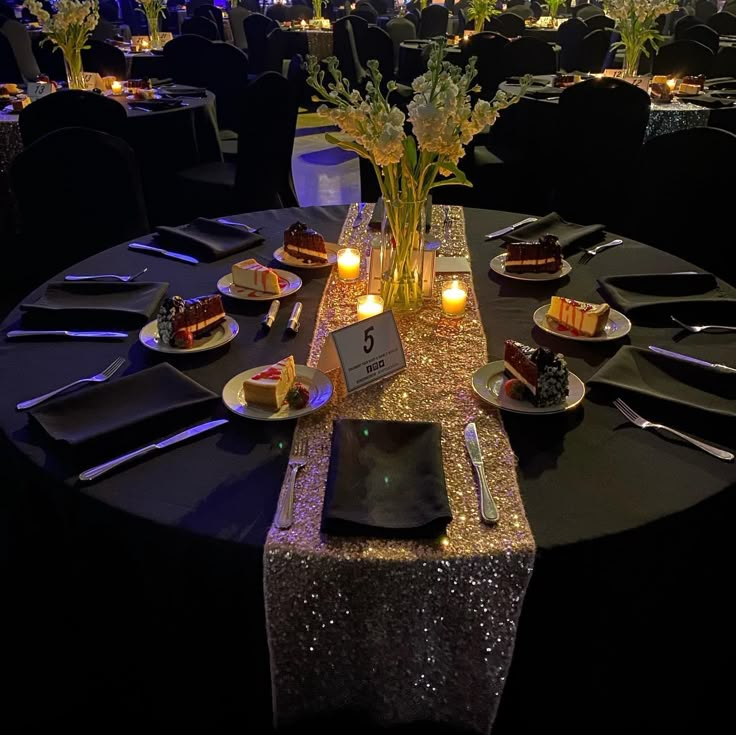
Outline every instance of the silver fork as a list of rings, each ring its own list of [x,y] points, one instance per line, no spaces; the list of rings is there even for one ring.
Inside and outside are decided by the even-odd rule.
[[[119,357],[101,372],[93,376],[77,380],[43,395],[18,403],[16,407],[20,411],[34,406],[57,395],[58,394],[74,386],[90,382],[95,383],[104,382],[114,375],[125,362],[125,358]]]
[[[295,481],[298,470],[306,464],[307,458],[307,442],[305,438],[300,437],[293,447],[291,456],[289,460],[286,484],[285,488],[280,495],[277,507],[275,520],[276,526],[280,529],[288,529],[293,523],[294,495],[294,489]]]
[[[669,432],[688,442],[714,456],[725,461],[730,461],[734,459],[734,454],[710,445],[693,438],[670,427],[648,421],[639,415],[624,402],[620,399],[615,399],[613,403],[616,408],[623,414],[625,418],[638,427],[645,429],[650,428],[661,429]]]
[[[83,281],[90,280],[113,279],[125,282],[129,282],[134,280],[146,272],[148,268],[145,268],[138,273],[131,275],[119,275],[113,274],[91,275],[68,275],[63,279],[66,281]]]
[[[578,264],[584,264],[588,262],[596,255],[605,249],[623,244],[623,240],[619,239],[615,239],[609,242],[599,245],[585,251]]]
[[[736,331],[736,326],[716,325],[689,325],[682,322],[673,316],[671,316],[672,321],[673,321],[685,329],[694,333],[698,333],[702,331],[711,329],[732,331]]]

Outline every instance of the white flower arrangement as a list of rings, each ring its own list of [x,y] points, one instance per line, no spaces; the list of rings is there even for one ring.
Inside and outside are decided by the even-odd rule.
[[[659,16],[675,10],[678,6],[676,0],[605,0],[604,7],[607,16],[616,21],[616,28],[621,36],[621,40],[612,46],[616,48],[625,47],[625,55],[624,66],[626,76],[637,76],[639,58],[642,52],[648,57],[650,53],[647,43],[656,51],[663,39],[656,27],[655,22]]]

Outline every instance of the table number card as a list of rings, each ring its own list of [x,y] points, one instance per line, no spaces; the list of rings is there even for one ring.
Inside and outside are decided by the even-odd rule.
[[[95,89],[105,90],[105,84],[101,76],[96,72],[82,72],[85,84],[85,89],[92,91]]]
[[[390,310],[332,332],[326,339],[319,357],[318,368],[326,373],[339,367],[342,371],[348,393],[356,391],[406,369],[406,359],[394,316]]]
[[[624,75],[624,69],[604,69],[604,76],[607,77],[622,79],[640,88],[644,91],[648,91],[650,82],[650,79],[648,75],[630,77]]]
[[[54,91],[54,87],[53,83],[47,82],[30,82],[27,86],[27,96],[33,101],[52,93]]]

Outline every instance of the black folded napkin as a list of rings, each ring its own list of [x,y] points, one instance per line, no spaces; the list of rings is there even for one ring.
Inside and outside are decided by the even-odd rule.
[[[609,276],[598,279],[601,291],[606,301],[638,323],[675,325],[669,317],[675,317],[686,323],[697,324],[709,323],[736,324],[736,291],[725,284],[721,285],[711,273],[656,273]]]
[[[178,227],[160,226],[156,228],[160,244],[196,257],[202,260],[214,261],[255,246],[264,241],[263,237],[256,233],[250,234],[243,228],[223,224],[214,220],[203,218],[197,218],[191,223]]]
[[[647,419],[655,421],[666,415],[679,423],[676,428],[695,430],[704,435],[710,434],[708,423],[714,421],[732,423],[736,420],[736,373],[727,373],[718,369],[702,366],[656,353],[650,350],[624,345],[586,384],[593,394],[602,389],[612,397],[621,397],[628,403],[627,396],[632,394],[639,403],[631,407],[637,410],[636,405],[642,405],[641,412]],[[644,411],[644,405],[658,414],[649,416]]]
[[[736,88],[736,78],[727,76],[721,77],[706,79],[706,90],[717,89],[721,89],[733,87]]]
[[[702,94],[694,96],[681,96],[677,98],[682,102],[685,102],[712,109],[731,107],[735,105],[736,101],[720,96],[714,96],[706,94]]]
[[[20,309],[25,312],[23,322],[41,328],[78,329],[129,329],[142,327],[154,318],[161,302],[168,290],[169,284],[161,282],[117,282],[83,281],[71,282],[61,281],[49,283],[45,292],[36,302],[21,304]]]
[[[207,88],[181,84],[168,84],[168,85],[158,87],[161,92],[174,97],[206,97],[207,93]]]
[[[156,111],[172,109],[180,107],[184,104],[182,99],[174,98],[176,99],[164,99],[136,100],[130,101],[130,107],[134,108],[141,108],[152,111]]]
[[[546,234],[550,234],[557,237],[563,250],[571,250],[576,246],[582,247],[600,239],[605,228],[604,224],[581,225],[570,223],[564,220],[556,213],[550,213],[534,222],[523,226],[502,238],[507,242],[518,242],[535,241]]]
[[[441,426],[435,423],[352,420],[334,421],[330,463],[322,521],[322,531],[330,534],[381,536],[404,538],[435,538],[442,533],[452,518],[446,489],[441,450]]]
[[[165,362],[156,366],[125,377],[83,389],[40,405],[31,411],[31,416],[49,437],[84,452],[98,450],[103,447],[107,455],[114,456],[141,445],[193,423],[219,397]],[[90,366],[85,366],[87,373],[80,365],[80,374],[88,374]]]

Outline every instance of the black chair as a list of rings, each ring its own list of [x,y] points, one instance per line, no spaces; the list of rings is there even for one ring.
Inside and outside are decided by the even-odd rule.
[[[220,130],[237,131],[240,123],[240,113],[243,96],[245,95],[249,80],[249,60],[245,52],[226,42],[211,43],[207,53],[200,61],[205,79],[205,87],[215,94],[218,126]]]
[[[719,49],[720,39],[718,33],[711,28],[705,25],[698,25],[687,29],[683,32],[680,38],[682,40],[690,40],[699,42],[710,49],[715,55]]]
[[[339,62],[340,69],[343,74],[354,86],[359,84],[362,80],[361,73],[367,62],[368,45],[367,40],[368,22],[363,18],[351,14],[337,20],[333,26],[333,51]],[[348,24],[351,28],[348,34]]]
[[[0,19],[15,20],[15,14],[12,8],[7,4],[3,2],[0,2]],[[3,24],[0,20],[0,26]]]
[[[113,76],[119,80],[125,79],[127,69],[125,56],[122,50],[111,44],[93,39],[89,39],[87,43],[88,48],[82,50],[82,63],[84,71],[96,72],[102,76]]]
[[[290,32],[282,27],[278,27],[269,32],[267,38],[266,57],[264,65],[264,71],[274,71],[279,73],[283,73],[283,61],[288,58],[290,46]]]
[[[422,10],[420,20],[418,34],[419,38],[424,38],[445,37],[447,32],[449,12],[446,7],[439,5],[430,5]]]
[[[201,59],[209,57],[212,41],[194,33],[175,37],[164,46],[163,52],[167,70],[176,83],[181,84],[205,87],[207,82],[207,78],[202,69]]]
[[[658,49],[653,64],[653,73],[658,75],[662,74],[679,77],[686,75],[696,75],[703,74],[709,76],[716,57],[711,50],[699,42],[690,40],[677,40]]]
[[[711,77],[736,77],[736,48],[730,47],[722,47],[719,51],[715,58],[711,73]]]
[[[279,27],[277,22],[273,18],[255,13],[246,18],[243,23],[248,45],[248,55],[251,74],[259,74],[264,70],[266,62],[267,46],[267,35],[274,29]]]
[[[247,41],[243,27],[243,23],[249,12],[243,7],[236,6],[229,9],[228,14],[234,43],[239,49],[247,49]]]
[[[537,19],[541,17],[543,13],[542,9],[542,5],[536,0],[531,1],[529,6],[532,12],[533,16]]]
[[[385,85],[395,78],[394,65],[394,51],[393,42],[390,35],[383,29],[376,26],[371,26],[367,29],[368,53],[369,57],[378,61],[379,70],[382,76],[382,92],[386,92]]]
[[[598,7],[590,3],[583,3],[575,6],[571,9],[571,13],[572,17],[580,19],[584,21],[588,18],[602,13],[603,11]]]
[[[583,39],[581,50],[581,55],[582,63],[579,70],[592,73],[600,73],[605,67],[611,43],[611,32],[607,29],[599,29],[591,32]]]
[[[146,18],[144,14],[140,12],[139,7],[134,0],[118,0],[122,17],[125,24],[129,26],[133,35],[148,35],[148,28]]]
[[[679,40],[687,29],[702,24],[702,21],[691,15],[686,15],[682,17],[674,24],[673,33],[675,40]]]
[[[538,75],[555,73],[557,64],[555,52],[551,45],[539,39],[532,37],[521,37],[513,40],[504,47],[502,53],[502,69],[505,77],[520,76],[527,74],[534,74]]]
[[[505,12],[495,18],[503,29],[503,35],[509,38],[515,38],[523,35],[526,26],[523,19],[518,16],[511,13]]]
[[[642,210],[633,237],[678,256],[731,282],[736,282],[736,253],[731,239],[724,236],[724,220],[733,205],[732,191],[717,184],[718,171],[731,171],[736,164],[736,134],[710,127],[698,127],[654,137],[645,144],[641,152],[639,180],[642,184],[636,201],[647,201],[646,212]],[[673,203],[683,203],[690,212],[699,212],[705,216],[691,217],[652,217],[651,213],[671,211]],[[656,179],[652,178],[652,172],[656,172]]]
[[[558,29],[557,42],[561,48],[559,61],[561,69],[568,71],[572,71],[580,68],[582,64],[582,42],[584,38],[590,31],[589,27],[581,20],[572,18],[561,23]]]
[[[366,0],[360,0],[362,1],[357,3],[353,14],[366,20],[369,25],[375,25],[378,21],[378,13],[372,4]]]
[[[699,0],[694,4],[695,17],[704,22],[707,22],[714,14],[718,12],[718,7],[709,0]]]
[[[533,13],[531,9],[525,5],[520,4],[515,6],[508,6],[508,13],[516,15],[525,21],[533,16]]]
[[[225,40],[223,12],[219,7],[209,4],[205,4],[196,8],[193,14],[194,17],[201,17],[206,18],[214,22],[217,27],[218,33],[218,40]]]
[[[194,17],[186,19],[182,22],[181,29],[182,35],[198,35],[211,41],[215,41],[219,40],[219,34],[217,26],[211,19],[202,17]]]
[[[219,216],[234,212],[252,211],[298,205],[291,176],[291,162],[297,115],[297,103],[293,86],[283,75],[273,72],[265,72],[250,84],[243,99],[242,113],[238,133],[237,163],[207,163],[179,172],[178,177],[181,187],[180,199],[185,206],[184,216]]]
[[[265,14],[268,18],[280,23],[282,23],[289,20],[289,10],[285,5],[279,4],[273,4],[267,7]]]
[[[44,96],[22,110],[18,117],[22,141],[26,147],[43,136],[59,128],[74,127],[85,127],[119,137],[124,137],[127,126],[127,115],[124,107],[117,101],[96,93],[78,90],[64,90]]]
[[[24,83],[24,78],[18,66],[12,46],[4,34],[0,33],[0,79],[7,82],[18,83]]]
[[[18,208],[24,248],[13,271],[15,277],[23,280],[27,278],[35,283],[47,279],[60,270],[118,243],[138,237],[150,231],[135,154],[126,142],[119,138],[93,129],[77,127],[62,127],[36,139],[16,156],[10,167],[10,183]],[[68,93],[58,93],[42,99],[64,96]],[[26,109],[40,105],[41,99]],[[110,216],[113,210],[122,216]]]
[[[408,9],[404,17],[406,17],[409,21],[413,23],[418,34],[421,19],[419,11],[415,9]]]
[[[583,223],[601,222],[613,231],[621,232],[628,216],[629,202],[622,202],[621,193],[630,178],[642,146],[650,110],[650,96],[637,87],[621,80],[606,77],[583,82],[567,89],[560,95],[557,131],[550,131],[550,140],[575,140],[575,145],[557,147],[556,177],[553,203],[555,210],[568,219]]]
[[[736,15],[729,12],[720,12],[711,16],[707,22],[708,26],[717,32],[719,36],[726,35],[736,35]]]
[[[241,5],[245,8],[252,13],[258,14],[262,13],[262,8],[260,0],[241,0]]]
[[[394,51],[394,67],[398,71],[399,59],[399,54],[400,44],[404,41],[410,40],[416,38],[416,27],[406,18],[397,17],[389,20],[386,26],[386,30],[389,34],[392,40]]]
[[[485,99],[492,99],[504,78],[502,61],[504,48],[510,41],[504,36],[491,32],[481,32],[472,35],[468,41],[463,45],[463,60],[465,64],[472,57],[478,57],[476,66],[478,74],[474,82],[481,87],[480,96]]]
[[[597,14],[585,19],[585,23],[590,31],[602,29],[613,29],[615,25],[615,20],[602,14]]]

